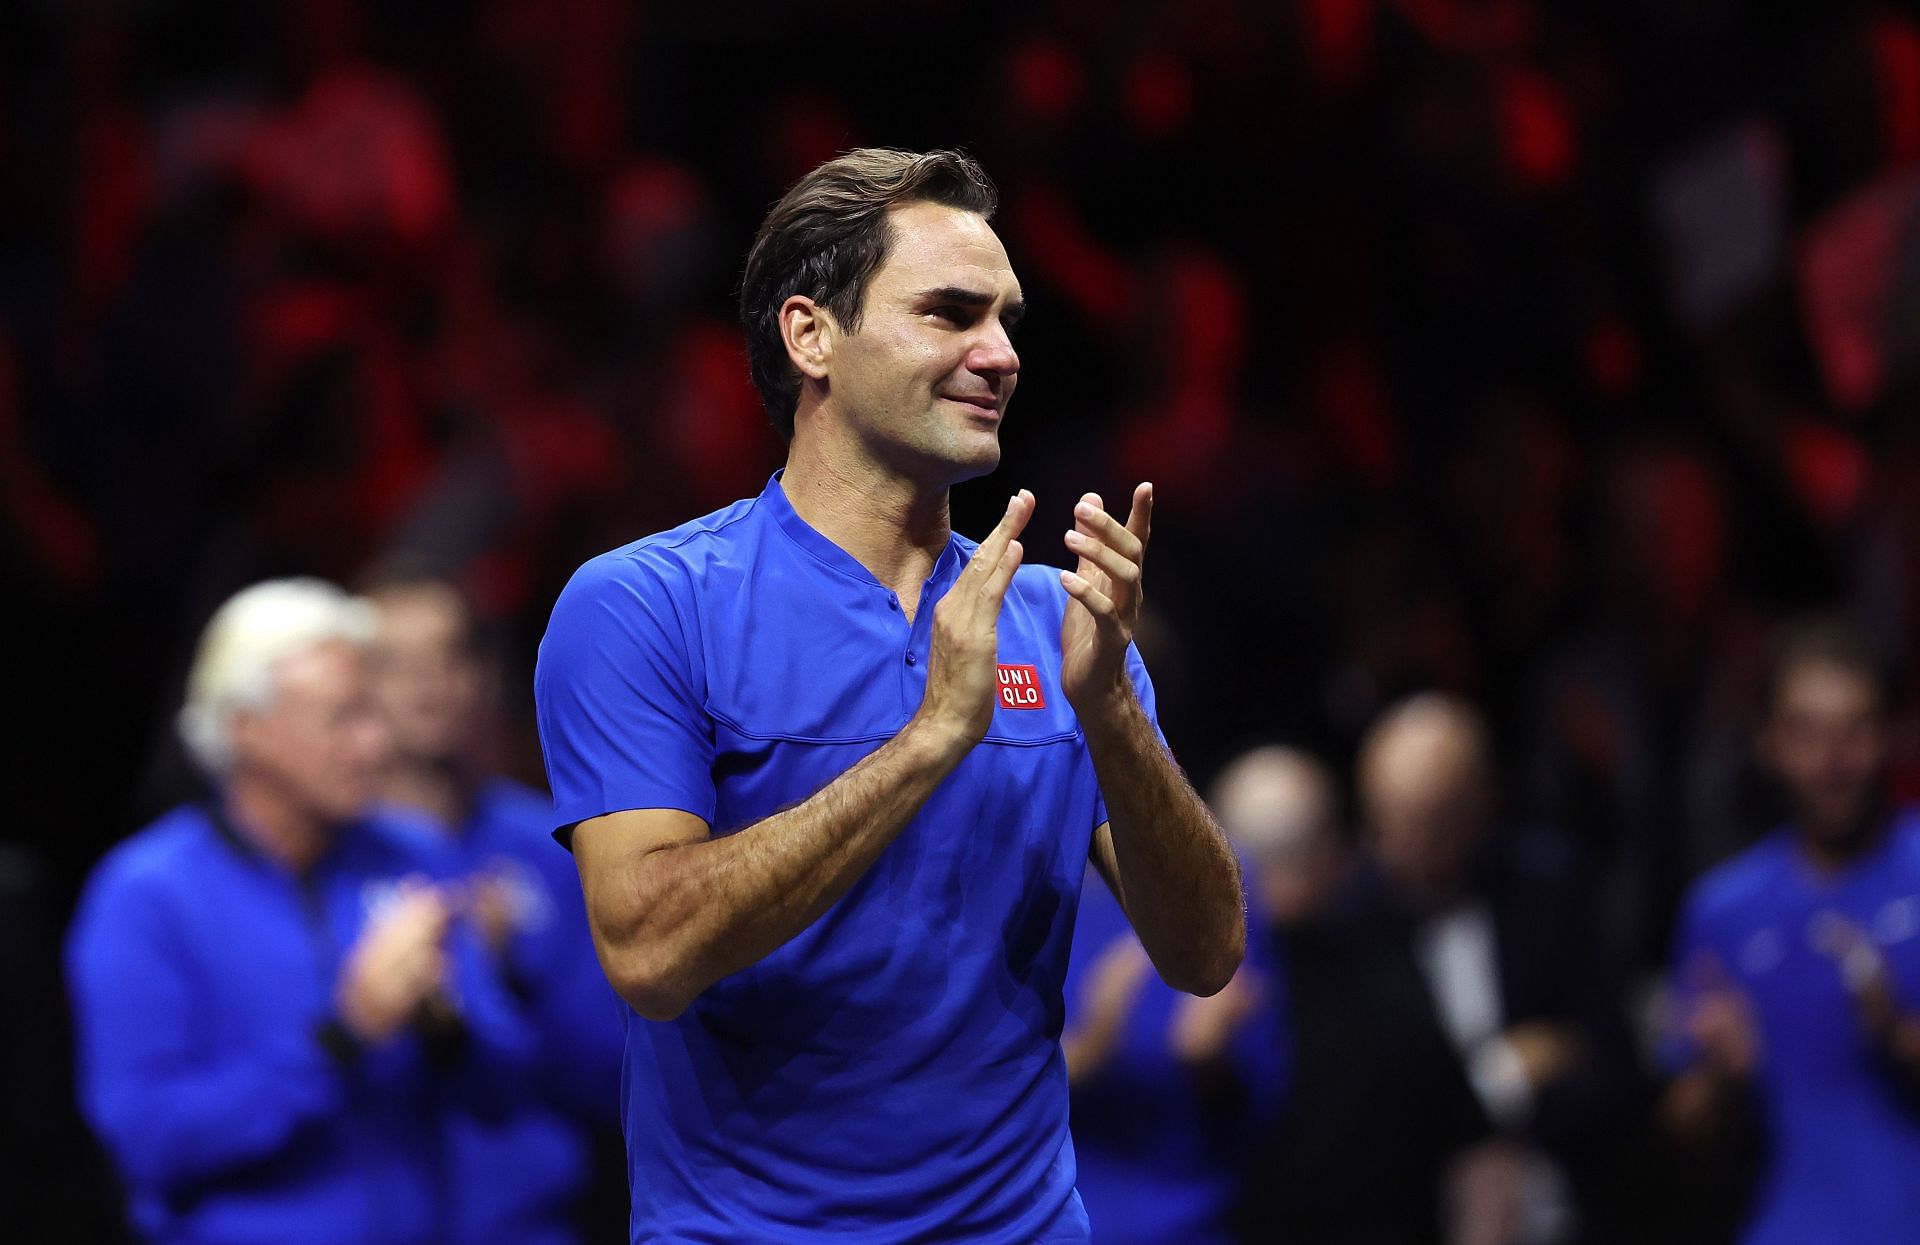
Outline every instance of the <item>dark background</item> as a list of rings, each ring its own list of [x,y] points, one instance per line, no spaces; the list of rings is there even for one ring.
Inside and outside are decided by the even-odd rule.
[[[1814,608],[1849,612],[1910,671],[1920,479],[1920,28],[1912,4],[1737,5],[1729,0],[1243,0],[643,5],[594,0],[21,3],[0,8],[0,630],[9,659],[0,886],[6,972],[4,1203],[77,1229],[108,1195],[69,1122],[53,947],[76,886],[101,852],[191,788],[170,726],[187,649],[215,604],[256,578],[303,572],[350,582],[394,559],[447,572],[474,593],[507,671],[506,765],[538,781],[527,691],[534,649],[556,590],[584,557],[757,491],[783,454],[749,384],[731,297],[754,224],[799,173],[851,145],[965,146],[1001,184],[1000,228],[1031,304],[1001,471],[956,492],[956,526],[979,536],[1015,486],[1039,493],[1035,532],[1063,529],[1079,491],[1159,487],[1146,648],[1170,741],[1198,781],[1251,740],[1286,739],[1343,764],[1373,713],[1402,691],[1445,687],[1482,703],[1499,734],[1510,816],[1560,826],[1583,845],[1604,901],[1598,943],[1626,969],[1657,967],[1681,888],[1765,826],[1772,807],[1746,756],[1760,661],[1775,623]],[[1901,733],[1901,790],[1920,791],[1912,730]]]

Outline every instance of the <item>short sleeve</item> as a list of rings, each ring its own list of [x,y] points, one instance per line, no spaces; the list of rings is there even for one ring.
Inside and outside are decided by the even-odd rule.
[[[712,822],[715,806],[712,766],[715,748],[711,719],[704,710],[703,680],[682,618],[691,604],[688,578],[629,554],[608,554],[584,564],[561,593],[540,646],[534,684],[538,728],[554,804],[555,838],[570,847],[571,828],[583,820],[627,809],[675,808]]]
[[[1127,670],[1142,708],[1163,748],[1167,746],[1164,734],[1158,722],[1156,694],[1150,677],[1136,645],[1130,643],[1126,656]],[[1103,792],[1097,792],[1094,825],[1096,829],[1109,821],[1109,813]]]

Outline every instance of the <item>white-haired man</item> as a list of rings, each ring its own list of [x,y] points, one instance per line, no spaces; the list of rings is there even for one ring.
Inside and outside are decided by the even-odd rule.
[[[180,723],[187,746],[215,782],[213,799],[174,810],[115,849],[90,878],[67,943],[82,1105],[123,1173],[135,1228],[152,1242],[408,1243],[440,1240],[446,1214],[437,1161],[440,1114],[449,1095],[483,1104],[503,1098],[528,1057],[529,1039],[458,926],[452,893],[429,880],[439,869],[417,841],[362,816],[389,743],[371,698],[364,652],[376,626],[369,606],[318,580],[279,580],[245,589],[216,612],[196,651]]]

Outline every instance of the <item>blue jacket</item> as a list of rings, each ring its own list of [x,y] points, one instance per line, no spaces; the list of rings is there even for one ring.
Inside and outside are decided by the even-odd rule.
[[[596,957],[574,860],[550,835],[552,802],[545,794],[498,778],[482,785],[463,824],[449,829],[416,810],[393,807],[383,813],[424,837],[430,850],[446,852],[465,876],[496,874],[509,880],[519,912],[519,925],[503,949],[503,973],[528,1023],[538,1036],[538,1054],[527,1103],[504,1119],[491,1121],[459,1109],[448,1120],[447,1162],[455,1209],[449,1239],[455,1245],[565,1245],[578,1239],[572,1220],[595,1161],[591,1144],[595,1129],[614,1135],[619,1126],[619,1092],[626,1007],[607,982]]]
[[[86,888],[67,942],[82,1107],[126,1180],[133,1226],[154,1243],[207,1245],[422,1245],[444,1239],[449,1195],[441,1174],[440,1129],[453,1101],[498,1115],[511,1110],[527,1082],[534,1042],[470,939],[455,934],[453,991],[465,1030],[432,1043],[410,1032],[378,1047],[359,1048],[334,1023],[334,993],[344,956],[373,912],[410,873],[444,877],[448,869],[408,834],[370,820],[350,825],[303,880],[257,852],[206,808],[185,805],[121,844],[97,867]]]

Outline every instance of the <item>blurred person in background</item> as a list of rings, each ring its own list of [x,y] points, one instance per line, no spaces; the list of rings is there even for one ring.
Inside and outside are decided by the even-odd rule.
[[[1673,1076],[1662,1105],[1663,1120],[1683,1146],[1708,1159],[1737,1142],[1743,1122],[1757,1126],[1765,1141],[1760,1179],[1739,1237],[1743,1245],[1816,1245],[1913,1239],[1920,1215],[1920,931],[1920,817],[1891,807],[1886,788],[1893,684],[1879,654],[1849,624],[1821,619],[1790,630],[1780,639],[1756,744],[1791,807],[1788,820],[1760,843],[1703,877],[1687,896],[1674,963],[1673,1029],[1663,1056]]]
[[[1255,889],[1248,961],[1223,991],[1205,998],[1179,993],[1158,980],[1121,907],[1101,885],[1084,885],[1065,991],[1068,1009],[1061,1044],[1067,1063],[1080,1191],[1102,1245],[1230,1242],[1234,1204],[1248,1177],[1253,1144],[1272,1127],[1287,1080],[1287,982],[1261,935],[1263,915],[1278,910],[1298,918],[1337,873],[1312,836],[1320,824],[1310,775],[1298,785],[1288,759],[1267,760],[1266,750],[1231,764],[1214,789],[1213,808],[1244,859]],[[1275,858],[1295,852],[1299,870],[1276,867]]]
[[[1340,798],[1335,779],[1326,766],[1308,752],[1280,746],[1262,746],[1238,756],[1215,779],[1211,802],[1222,825],[1248,865],[1253,928],[1270,936],[1295,933],[1321,916],[1339,889],[1350,861],[1340,822]]]
[[[550,798],[487,770],[485,748],[496,686],[469,604],[458,588],[445,580],[399,572],[377,579],[366,592],[378,615],[372,687],[395,744],[377,782],[381,814],[416,827],[453,862],[463,880],[475,928],[537,1039],[535,1090],[522,1109],[496,1121],[456,1108],[449,1121],[447,1168],[454,1192],[450,1240],[458,1245],[555,1245],[578,1240],[583,1195],[599,1169],[600,1150],[618,1142],[617,1102],[623,1035],[619,1005],[596,961],[575,868],[549,836]],[[614,1196],[615,1224],[624,1219],[623,1197]]]
[[[1262,746],[1239,755],[1222,770],[1213,785],[1211,803],[1246,865],[1250,891],[1250,959],[1264,966],[1287,991],[1276,1029],[1259,1035],[1272,1044],[1265,1057],[1283,1054],[1290,1068],[1284,1106],[1253,1121],[1232,1218],[1236,1238],[1250,1242],[1318,1238],[1296,1235],[1293,1209],[1312,1196],[1297,1183],[1313,1179],[1310,1156],[1323,1127],[1351,1127],[1345,1115],[1351,1106],[1335,1073],[1353,1039],[1342,1027],[1352,1017],[1346,958],[1329,953],[1326,913],[1347,874],[1350,859],[1341,828],[1339,791],[1332,773],[1312,754],[1288,747]]]
[[[440,1127],[450,1100],[503,1111],[525,1075],[533,1041],[459,923],[444,863],[403,831],[366,815],[391,743],[373,700],[366,655],[376,624],[368,605],[319,580],[262,582],[228,600],[207,625],[191,667],[180,731],[216,788],[207,803],[177,808],[112,851],[92,874],[66,946],[83,1108],[126,1180],[134,1228],[149,1241],[427,1245],[448,1240],[449,1199],[457,1193],[443,1182]]]
[[[1612,997],[1587,945],[1571,856],[1555,838],[1497,834],[1496,784],[1486,731],[1476,711],[1456,698],[1428,692],[1399,702],[1382,715],[1364,739],[1356,776],[1367,851],[1319,931],[1301,931],[1286,959],[1299,1036],[1296,1092],[1280,1139],[1263,1212],[1273,1235],[1332,1242],[1576,1240],[1572,1197],[1562,1170],[1580,1171],[1606,1130],[1611,1079],[1625,1059],[1623,1026],[1610,1013]]]

